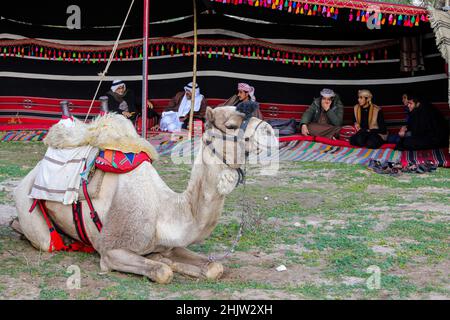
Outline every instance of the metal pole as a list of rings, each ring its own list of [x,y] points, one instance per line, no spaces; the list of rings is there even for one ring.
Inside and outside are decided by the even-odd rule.
[[[65,100],[63,101],[61,101],[60,104],[62,115],[62,117],[66,117],[70,118],[71,116],[71,114],[69,108],[69,101]]]
[[[149,6],[150,0],[144,0],[144,5],[143,28],[143,63],[142,68],[143,68],[142,91],[142,136],[145,140],[147,137],[147,112],[148,90],[148,47],[149,25],[149,11],[150,7]]]
[[[108,103],[108,97],[106,96],[100,96],[99,99],[101,103],[100,111],[100,115],[105,115],[109,112]]]
[[[191,107],[189,119],[188,136],[188,140],[192,140],[193,119],[195,100],[196,81],[197,73],[197,19],[196,0],[193,0],[194,30],[194,34],[193,65],[193,73],[192,90]]]

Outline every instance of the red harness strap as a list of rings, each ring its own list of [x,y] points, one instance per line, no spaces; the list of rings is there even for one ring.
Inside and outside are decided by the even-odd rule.
[[[83,243],[89,246],[93,246],[92,245],[86,232],[85,227],[82,209],[82,205],[81,202],[77,202],[72,204],[73,219],[78,236]]]
[[[90,210],[90,215],[92,220],[96,226],[97,230],[100,232],[101,232],[103,226],[98,214],[95,209],[88,193],[87,186],[87,182],[84,180],[83,179],[82,185],[83,191],[85,198]]]
[[[41,211],[49,229],[50,235],[50,241],[49,252],[64,250],[66,247],[60,235],[53,226],[50,219],[48,215],[47,209],[43,200],[34,200],[32,207],[30,209],[30,213],[33,211],[36,206],[36,204],[38,205]]]
[[[77,241],[67,246],[64,243],[61,236],[52,224],[48,214],[47,209],[45,205],[45,201],[35,199],[29,211],[31,213],[33,212],[37,205],[39,205],[40,210],[44,218],[49,229],[50,235],[50,241],[49,252],[60,251],[77,251],[89,253],[95,252],[95,249],[89,246],[84,245],[84,244]]]

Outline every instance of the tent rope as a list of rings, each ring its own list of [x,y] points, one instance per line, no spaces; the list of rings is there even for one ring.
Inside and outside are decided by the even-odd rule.
[[[122,33],[127,21],[134,3],[134,0],[132,0],[126,16],[124,21],[122,25],[117,38],[115,42],[106,66],[103,72],[102,72],[98,75],[101,77],[95,93],[93,97],[89,108],[85,118],[83,122],[86,122],[90,113],[101,86],[102,83],[105,78],[117,49]]]

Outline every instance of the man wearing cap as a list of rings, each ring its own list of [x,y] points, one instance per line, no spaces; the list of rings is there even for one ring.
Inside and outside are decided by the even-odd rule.
[[[200,89],[197,83],[196,88],[193,93],[192,81],[184,87],[184,91],[178,92],[171,100],[168,105],[164,110],[162,120],[162,124],[166,123],[170,115],[170,119],[169,131],[175,131],[180,129],[178,124],[174,123],[173,118],[175,112],[177,117],[182,128],[187,128],[189,124],[189,117],[191,108],[192,96],[193,94],[195,95],[194,114],[194,119],[201,119],[203,122],[207,106],[207,102],[205,97],[200,94]],[[161,125],[161,129],[163,129],[165,125]]]
[[[135,115],[136,111],[135,97],[132,91],[127,89],[125,82],[121,80],[114,80],[110,89],[112,89],[105,94],[108,96],[108,107],[110,112],[115,112],[123,115],[129,119],[133,119]]]
[[[323,89],[321,92],[321,97],[315,99],[309,108],[305,112],[302,117],[300,125],[302,135],[309,136],[319,136],[331,139],[336,139],[341,129],[343,122],[344,106],[339,96],[332,89]]]
[[[238,92],[222,104],[218,105],[221,106],[238,106],[240,103],[249,101],[256,102],[255,92],[255,88],[246,83],[238,83]],[[263,120],[263,116],[260,110],[258,105],[252,116],[260,119]]]

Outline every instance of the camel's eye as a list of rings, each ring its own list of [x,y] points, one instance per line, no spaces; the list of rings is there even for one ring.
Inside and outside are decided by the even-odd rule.
[[[236,125],[230,124],[225,126],[227,129],[234,130],[238,129],[238,126]]]

